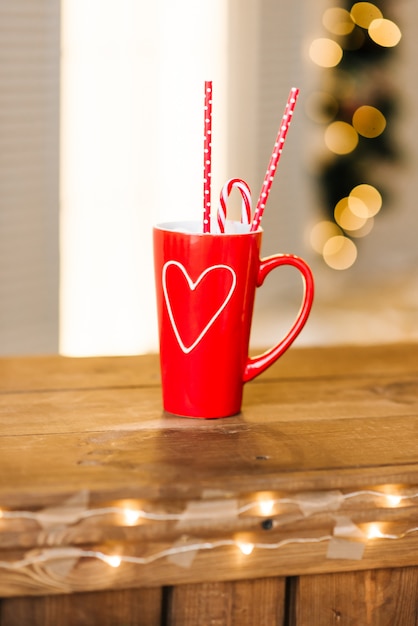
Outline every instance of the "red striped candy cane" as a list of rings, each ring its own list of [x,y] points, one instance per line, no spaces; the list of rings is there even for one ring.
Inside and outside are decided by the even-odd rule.
[[[237,178],[234,178],[227,181],[222,188],[218,207],[217,218],[218,231],[221,233],[225,232],[226,217],[227,211],[227,203],[229,196],[234,188],[236,188],[240,191],[242,198],[241,223],[246,224],[250,224],[251,220],[251,192],[249,187],[245,181]]]

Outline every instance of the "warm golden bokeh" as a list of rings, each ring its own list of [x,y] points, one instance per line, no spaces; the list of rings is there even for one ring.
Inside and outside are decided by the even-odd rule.
[[[337,121],[331,123],[326,129],[324,137],[325,143],[329,150],[339,155],[351,153],[358,145],[358,134],[351,124],[341,121]]]
[[[353,20],[357,25],[363,28],[368,29],[372,21],[383,17],[383,16],[379,8],[373,4],[368,2],[358,2],[353,5],[350,13]]]
[[[350,236],[355,238],[359,238],[366,237],[372,230],[374,226],[374,218],[373,217],[369,218],[368,218],[364,225],[361,228],[354,231],[350,232]]]
[[[327,241],[331,238],[343,234],[341,230],[334,222],[328,220],[324,220],[317,223],[312,229],[310,235],[310,240],[312,248],[318,253],[322,255],[324,247]]]
[[[399,28],[393,21],[386,19],[376,19],[371,22],[368,30],[370,38],[379,45],[383,47],[393,47],[398,44],[402,36]]]
[[[344,197],[339,201],[335,207],[334,212],[334,216],[337,223],[343,230],[348,231],[355,231],[359,230],[364,227],[367,221],[368,217],[356,215],[351,209],[348,197]]]
[[[368,218],[375,216],[380,210],[382,206],[382,197],[379,191],[371,185],[367,184],[360,184],[351,190],[348,201],[352,212],[363,217],[366,211]]]
[[[385,131],[388,121],[382,111],[385,101],[363,86],[369,81],[367,73],[371,59],[365,65],[365,83],[359,86],[358,68],[350,68],[351,52],[359,50],[366,60],[374,41],[375,47],[395,47],[402,37],[399,27],[392,21],[384,18],[382,11],[372,2],[354,2],[350,10],[337,6],[327,8],[322,15],[322,23],[330,36],[312,40],[309,52],[310,59],[325,70],[324,89],[313,92],[306,100],[306,113],[311,120],[324,126],[324,144],[334,156],[328,155],[329,161],[338,161],[338,157],[349,155],[359,148],[358,154],[345,160],[346,170],[355,168],[350,164],[356,160],[360,162],[364,153],[372,144],[359,138],[375,139]],[[364,183],[356,185],[347,196],[341,198],[334,207],[334,216],[319,222],[310,231],[310,242],[312,247],[330,267],[339,270],[348,269],[357,259],[357,248],[353,239],[364,237],[374,228],[374,217],[382,208],[382,196],[376,188],[369,184]],[[341,177],[342,189],[346,186],[344,168],[335,170],[335,180],[326,184],[337,187]],[[379,108],[370,104],[360,104],[363,100],[376,101]],[[359,173],[357,169],[348,179],[356,180]]]
[[[352,241],[346,237],[340,235],[340,236],[331,237],[326,243],[323,250],[323,257],[328,266],[337,270],[344,270],[349,268],[355,263],[357,256],[357,248],[353,241]]]
[[[362,136],[369,138],[373,138],[379,136],[384,130],[386,126],[386,119],[382,113],[375,107],[367,105],[363,105],[354,112],[352,121],[354,129]]]
[[[331,7],[324,12],[322,20],[323,24],[328,31],[339,36],[347,35],[351,33],[355,26],[352,18],[349,12],[343,8]]]
[[[343,53],[341,46],[336,42],[328,38],[318,38],[312,41],[309,51],[309,56],[313,62],[322,67],[328,68],[337,66],[342,59]]]

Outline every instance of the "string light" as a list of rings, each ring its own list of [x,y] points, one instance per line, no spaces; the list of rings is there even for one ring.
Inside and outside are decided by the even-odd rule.
[[[129,509],[125,509],[123,513],[124,518],[126,525],[130,526],[136,524],[137,522],[141,517],[142,512],[137,510]]]
[[[377,523],[373,524],[370,524],[367,530],[367,537],[369,540],[374,539],[397,539],[401,538],[406,535],[405,534],[401,535],[386,534],[381,532],[379,525]]]
[[[125,525],[133,525],[140,520],[157,521],[178,521],[187,519],[187,511],[174,513],[146,511],[146,509],[134,508],[124,505],[90,509],[82,509],[75,511],[67,512],[64,505],[62,509],[62,520],[54,509],[54,520],[59,525],[65,522],[75,524],[85,519],[110,515],[120,515]],[[291,505],[300,506],[302,502],[308,505],[315,505],[315,510],[321,510],[321,502],[316,499],[314,492],[312,502],[309,501],[309,495],[296,494],[292,497],[264,497],[259,494],[256,499],[237,507],[235,512],[237,516],[253,511],[265,517],[271,516],[275,507],[282,505]],[[404,501],[418,498],[418,492],[406,493],[387,493],[387,487],[382,487],[382,490],[373,489],[359,490],[345,493],[335,492],[335,497],[342,501],[369,496],[383,499],[389,507],[397,507]],[[0,511],[0,520],[23,519],[42,522],[48,519],[48,509],[38,511],[16,510],[8,510],[3,507]],[[207,517],[207,508],[203,508],[202,516]],[[329,496],[329,492],[323,492],[324,497]]]
[[[51,548],[15,561],[0,561],[0,569],[7,570],[17,570],[44,563],[50,563],[57,560],[91,558],[99,560],[116,569],[125,564],[146,565],[161,559],[190,552],[195,553],[227,546],[236,546],[244,556],[250,556],[255,549],[262,550],[276,550],[292,544],[311,544],[328,542],[335,537],[330,534],[314,537],[297,537],[289,538],[273,543],[254,543],[230,540],[221,540],[210,542],[201,542],[172,547],[145,557],[126,555],[107,554],[101,551],[86,550],[75,548]],[[412,527],[399,534],[391,534],[383,533],[377,523],[369,525],[365,534],[365,541],[373,541],[379,539],[397,540],[402,539],[411,534],[418,532],[418,527]]]
[[[243,554],[247,556],[251,554],[252,553],[254,548],[254,544],[245,542],[237,542],[237,545]]]
[[[288,537],[275,542],[258,542],[240,537],[220,539],[213,541],[178,542],[164,549],[145,556],[138,556],[112,553],[108,554],[102,551],[88,550],[73,547],[63,548],[45,548],[38,552],[32,551],[20,559],[13,561],[0,561],[0,570],[15,570],[66,559],[70,560],[87,558],[99,560],[115,570],[125,564],[146,565],[165,558],[169,558],[181,566],[181,555],[189,554],[193,559],[195,553],[227,547],[236,547],[244,557],[249,557],[256,550],[278,550],[292,544],[307,544],[328,542],[335,537],[343,537],[336,512],[347,501],[366,498],[379,499],[384,507],[397,508],[404,503],[418,498],[418,491],[406,490],[402,492],[387,485],[377,489],[367,489],[348,492],[331,491],[307,494],[296,494],[290,497],[276,497],[272,494],[260,493],[254,499],[236,508],[235,512],[237,517],[243,514],[261,515],[265,518],[261,526],[265,530],[279,529],[271,517],[276,507],[295,506],[299,507],[303,518],[312,515],[327,512],[332,516],[336,515],[334,534],[314,536]],[[123,505],[76,511],[72,519],[63,506],[63,520],[68,524],[77,523],[84,519],[112,514],[120,516],[122,524],[133,525],[144,518],[158,523],[158,521],[187,519],[183,513],[158,513],[137,508],[130,502]],[[411,534],[418,532],[418,527],[412,527],[398,534],[390,534],[385,532],[378,521],[364,525],[364,532],[353,523],[347,526],[348,539],[353,528],[357,528],[364,542],[379,540],[395,540],[404,538]],[[27,511],[9,511],[3,507],[0,511],[0,519],[4,525],[8,520],[25,519],[45,521],[47,510],[37,512]],[[202,519],[207,514],[209,502],[202,510]],[[55,507],[55,522],[61,526],[57,511]],[[277,512],[273,517],[279,519]],[[267,521],[268,525],[262,525]]]
[[[122,559],[120,556],[115,555],[111,555],[109,556],[103,555],[103,560],[107,563],[113,568],[117,568],[121,565]]]
[[[260,500],[259,503],[260,513],[264,516],[270,516],[274,508],[274,504],[275,504],[274,500]]]
[[[389,505],[394,507],[398,506],[401,502],[402,500],[402,496],[398,495],[388,495],[387,494],[386,499]]]
[[[382,537],[382,533],[381,533],[377,524],[371,524],[368,529],[367,532],[367,538],[369,539],[373,539]]]

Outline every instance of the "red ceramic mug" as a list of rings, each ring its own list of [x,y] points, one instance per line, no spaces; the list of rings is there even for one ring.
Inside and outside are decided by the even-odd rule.
[[[244,232],[229,234],[202,233],[200,224],[193,222],[174,222],[157,225],[154,229],[154,257],[164,411],[180,416],[202,418],[219,418],[240,413],[244,383],[250,381],[272,364],[288,349],[302,329],[309,315],[313,300],[314,286],[313,277],[309,266],[296,255],[278,254],[260,260],[262,231]],[[251,325],[256,288],[261,286],[265,278],[273,269],[287,264],[298,269],[302,275],[305,287],[300,311],[291,329],[281,341],[262,355],[252,358],[248,356]],[[243,230],[242,225],[236,224],[235,228]]]

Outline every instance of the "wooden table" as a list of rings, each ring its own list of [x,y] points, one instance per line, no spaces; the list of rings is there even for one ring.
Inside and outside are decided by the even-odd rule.
[[[418,598],[418,345],[392,345],[371,347],[293,348],[262,376],[246,386],[242,415],[205,422],[162,415],[157,356],[73,359],[56,357],[0,358],[0,626],[23,625],[62,626],[71,625],[292,626],[411,626],[417,624]]]

